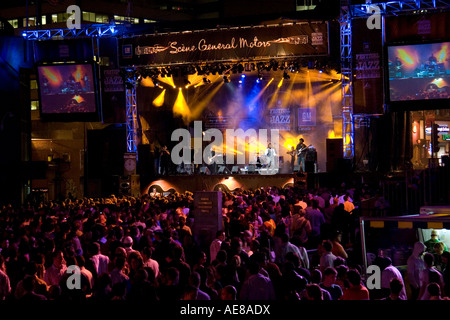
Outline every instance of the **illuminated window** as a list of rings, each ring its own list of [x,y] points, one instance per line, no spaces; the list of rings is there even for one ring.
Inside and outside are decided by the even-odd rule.
[[[32,100],[31,103],[31,110],[34,111],[39,110],[39,101],[37,100]]]
[[[144,19],[144,23],[156,23],[156,21],[154,20]]]
[[[82,17],[83,21],[91,22],[95,22],[96,21],[96,17],[95,13],[91,12],[87,12],[83,11],[82,13],[83,19]]]
[[[38,89],[37,80],[30,80],[30,89]]]
[[[46,17],[45,15],[41,17],[41,25],[46,25],[47,24]]]
[[[28,26],[36,26],[36,21],[35,17],[29,17],[28,20]],[[27,18],[23,18],[23,24],[26,28],[27,24]]]
[[[51,17],[51,21],[52,23],[56,23],[59,21],[57,20],[58,18],[57,14],[52,14]]]
[[[311,10],[315,9],[316,5],[315,2],[317,1],[313,0],[297,0],[296,3],[296,11],[300,11]]]
[[[56,22],[58,23],[62,22],[66,22],[67,21],[69,17],[69,13],[58,13],[57,16]],[[53,18],[52,19],[53,21]]]
[[[18,19],[11,19],[13,20],[8,20],[9,24],[10,23],[13,28],[18,28]]]
[[[97,14],[96,14],[95,18],[95,22],[100,23],[105,23],[109,22],[109,17],[107,15]]]

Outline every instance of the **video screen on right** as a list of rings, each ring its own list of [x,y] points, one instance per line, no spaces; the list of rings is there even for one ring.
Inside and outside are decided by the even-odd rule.
[[[407,102],[419,105],[415,102],[423,103],[425,109],[427,101],[444,101],[450,98],[450,42],[434,42],[430,43],[391,45],[387,45],[387,68],[386,72],[387,76],[388,102],[395,103]]]

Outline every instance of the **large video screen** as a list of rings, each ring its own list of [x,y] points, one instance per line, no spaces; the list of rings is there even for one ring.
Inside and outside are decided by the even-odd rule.
[[[387,46],[388,102],[423,102],[423,108],[434,107],[425,105],[427,101],[444,101],[450,97],[450,42],[436,42],[434,43],[408,44],[406,45],[391,45]]]
[[[43,118],[52,116],[52,120],[58,120],[58,116],[62,116],[61,119],[68,120],[83,120],[83,116],[87,116],[97,115],[96,81],[93,64],[87,63],[83,64],[61,64],[41,65],[37,67],[38,71],[38,75],[40,99],[40,111]]]

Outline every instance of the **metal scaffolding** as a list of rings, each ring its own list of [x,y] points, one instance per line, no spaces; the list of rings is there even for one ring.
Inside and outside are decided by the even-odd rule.
[[[354,139],[355,117],[353,113],[353,89],[352,58],[352,32],[351,27],[353,18],[370,17],[373,13],[373,7],[379,8],[379,13],[382,17],[403,14],[421,14],[433,12],[440,10],[450,10],[450,0],[441,0],[423,1],[419,0],[397,1],[390,1],[379,3],[371,3],[351,5],[351,0],[341,0],[340,31],[341,77],[342,115],[344,158],[353,159],[355,154],[354,145]]]
[[[342,0],[341,5],[340,32],[341,74],[341,86],[342,108],[342,119],[343,141],[343,157],[347,159],[353,159],[355,151],[354,148],[354,134],[353,111],[353,93],[352,58],[352,43],[351,20],[351,14],[349,2],[348,0]]]
[[[77,38],[88,37],[86,38],[100,37],[117,36],[118,30],[120,26],[112,24],[94,24],[78,29],[69,29],[65,28],[55,29],[31,30],[27,30],[22,32],[22,36],[27,40],[49,40],[56,39],[73,38]]]
[[[133,83],[126,87],[126,124],[127,146],[127,152],[137,152],[137,146],[138,124],[137,102],[136,91],[136,85],[137,84]]]

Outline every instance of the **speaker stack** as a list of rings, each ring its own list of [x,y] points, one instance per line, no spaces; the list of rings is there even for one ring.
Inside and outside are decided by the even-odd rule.
[[[332,172],[337,170],[339,165],[343,158],[343,142],[342,138],[330,138],[326,139],[326,171],[328,172]]]

